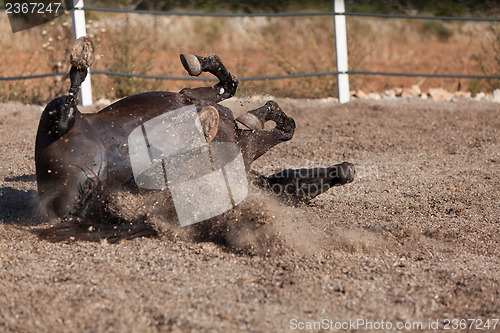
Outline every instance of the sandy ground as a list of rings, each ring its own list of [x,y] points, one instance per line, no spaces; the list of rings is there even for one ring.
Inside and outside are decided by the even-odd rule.
[[[439,329],[456,327],[461,319],[465,319],[467,328],[480,328],[488,318],[491,328],[500,315],[500,250],[500,105],[486,102],[436,102],[417,100],[354,101],[346,105],[328,101],[278,99],[283,110],[296,119],[298,127],[294,139],[275,148],[255,163],[255,168],[268,173],[284,168],[324,166],[348,160],[356,165],[357,175],[353,184],[333,189],[307,204],[294,207],[255,193],[233,211],[220,218],[216,229],[202,237],[193,237],[194,231],[170,225],[168,216],[156,216],[152,218],[161,231],[159,238],[140,238],[115,244],[73,241],[54,243],[39,240],[33,231],[57,222],[48,220],[38,210],[34,161],[34,141],[41,107],[0,103],[0,332],[216,332],[225,331],[278,332],[311,327],[315,330],[344,327],[339,331],[375,331],[384,328],[413,327],[415,331],[430,331],[438,320]],[[256,104],[256,100],[234,100],[227,103],[240,113]]]

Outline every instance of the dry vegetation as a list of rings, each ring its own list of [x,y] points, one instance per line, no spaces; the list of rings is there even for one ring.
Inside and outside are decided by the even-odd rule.
[[[97,57],[92,69],[186,77],[177,55],[183,52],[204,54],[217,53],[237,77],[280,75],[335,70],[332,17],[276,18],[213,18],[110,14],[89,12],[87,16],[87,33],[95,39],[97,46]],[[495,74],[499,72],[500,36],[498,26],[488,23],[348,18],[349,63],[352,70],[436,73]],[[0,18],[0,31],[5,38],[0,43],[2,49],[6,50],[0,68],[1,77],[68,71],[67,52],[72,40],[70,19],[67,15],[47,24],[12,35],[7,17]],[[500,86],[498,81],[368,76],[351,75],[351,88],[374,91],[419,85],[422,91],[434,87],[442,87],[451,91],[459,90],[470,91],[474,94],[480,91],[490,91]],[[240,89],[240,95],[263,93],[279,96],[316,98],[336,95],[336,79],[333,75],[311,78],[242,82]],[[200,85],[198,82],[169,81],[93,75],[94,97],[112,99],[149,90],[177,90],[186,86]],[[8,81],[0,87],[0,101],[14,100],[33,103],[45,103],[56,95],[65,94],[67,87],[67,78],[54,78],[20,81]]]

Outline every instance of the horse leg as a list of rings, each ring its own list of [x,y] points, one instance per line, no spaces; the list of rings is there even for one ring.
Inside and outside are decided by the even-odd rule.
[[[198,76],[203,72],[208,72],[216,76],[220,80],[217,84],[211,87],[189,88],[182,89],[180,93],[194,99],[210,101],[216,103],[234,96],[239,82],[227,69],[223,64],[219,57],[215,55],[211,55],[207,57],[203,57],[190,54],[181,54],[180,57],[182,63],[187,72],[192,76]]]
[[[239,130],[237,142],[238,140],[243,153],[245,163],[248,167],[254,161],[278,143],[290,140],[293,136],[295,129],[295,124],[294,120],[283,112],[276,102],[270,101],[260,108],[248,112],[254,122],[259,129],[262,129],[267,121],[274,121],[276,125],[272,130]],[[241,121],[241,117],[236,120]]]
[[[345,162],[327,168],[293,169],[284,170],[267,177],[251,170],[250,175],[251,180],[254,184],[269,190],[275,194],[300,199],[309,200],[335,186],[343,185],[353,181],[355,173],[354,164]],[[263,107],[250,111],[235,119],[253,131],[241,131],[242,147],[247,165],[278,143],[291,139],[295,128],[295,122],[283,112],[275,102],[268,102]],[[270,131],[263,130],[265,123],[270,120],[276,122],[276,127]]]
[[[262,176],[258,177],[256,184],[270,191],[275,195],[296,198],[294,199],[310,200],[328,190],[332,187],[337,186],[344,185],[353,181],[355,173],[355,169],[352,163],[344,162],[327,168],[317,168],[289,169],[281,171],[268,177]]]
[[[80,37],[73,45],[71,50],[70,61],[72,65],[69,73],[71,85],[67,96],[62,97],[55,99],[48,104],[42,117],[41,122],[47,125],[46,131],[54,138],[60,137],[67,133],[74,125],[76,112],[77,96],[81,86],[87,75],[87,68],[92,64],[94,48],[93,43],[91,39],[87,37]]]
[[[71,87],[68,94],[69,98],[65,101],[69,106],[70,103],[76,104],[76,95],[79,91],[81,86],[87,75],[87,70],[93,62],[94,56],[94,44],[91,38],[87,37],[78,38],[73,45],[70,52],[70,62],[72,66],[70,72]]]

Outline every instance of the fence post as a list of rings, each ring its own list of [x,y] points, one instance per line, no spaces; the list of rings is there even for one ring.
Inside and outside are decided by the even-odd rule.
[[[72,0],[74,8],[75,9],[71,10],[73,25],[73,36],[74,40],[78,39],[79,37],[86,36],[86,27],[84,10],[83,9],[84,5],[83,0]],[[90,72],[88,68],[88,74],[81,86],[79,99],[82,106],[91,105],[93,104],[92,98],[92,94]]]
[[[345,15],[334,15],[334,25],[335,41],[336,59],[337,73],[338,71],[337,82],[338,98],[340,103],[344,103],[349,102],[350,99],[348,71],[348,59],[347,44],[346,23],[346,19]],[[345,9],[344,0],[333,0],[333,9],[336,14],[344,13]]]

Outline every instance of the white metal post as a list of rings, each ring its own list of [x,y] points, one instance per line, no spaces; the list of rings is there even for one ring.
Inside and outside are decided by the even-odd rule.
[[[348,71],[348,56],[347,45],[346,22],[346,17],[343,15],[334,15],[335,48],[336,52],[336,61],[337,71],[339,72],[337,85],[338,91],[338,98],[340,103],[344,103],[349,102],[350,99]],[[335,13],[344,13],[345,9],[344,0],[334,0],[333,8]]]
[[[83,9],[84,5],[83,0],[72,0],[74,8],[75,9],[71,10],[73,25],[73,36],[74,40],[86,35],[86,27],[84,10]],[[84,106],[93,104],[90,73],[88,68],[88,74],[81,86],[79,100],[80,100],[80,104]]]

